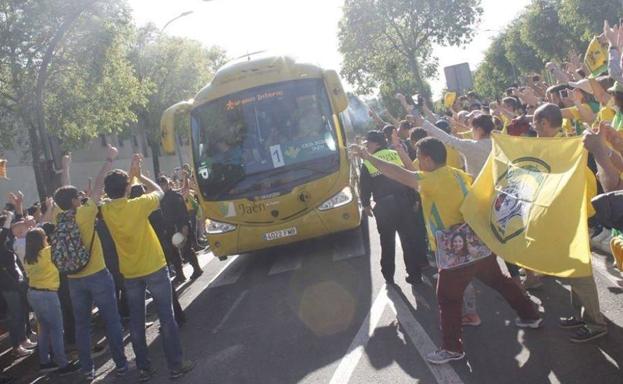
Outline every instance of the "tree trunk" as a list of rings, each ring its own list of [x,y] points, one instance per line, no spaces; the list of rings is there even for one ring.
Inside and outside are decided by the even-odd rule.
[[[45,178],[43,174],[43,170],[41,164],[41,151],[39,141],[37,134],[37,129],[34,125],[30,125],[28,130],[30,143],[30,148],[32,160],[32,164],[34,173],[37,190],[40,200],[43,201],[45,197],[49,196],[48,191],[46,187]]]
[[[153,164],[154,175],[154,179],[158,177],[160,173],[160,162],[159,164],[160,147],[159,142],[149,139],[149,145],[151,149],[152,160]]]
[[[83,8],[78,10],[69,16],[61,25],[55,33],[47,47],[37,74],[36,85],[34,92],[34,100],[35,128],[38,132],[40,141],[36,140],[36,134],[30,133],[31,139],[35,138],[36,142],[43,146],[43,152],[46,160],[51,161],[51,173],[49,178],[51,185],[43,185],[39,188],[39,182],[46,183],[43,179],[38,180],[39,195],[49,193],[60,185],[60,175],[55,172],[55,163],[48,139],[48,135],[45,118],[45,109],[43,104],[45,87],[47,83],[49,67],[53,59],[57,47],[76,21],[87,8],[94,4],[98,0],[93,0]],[[35,168],[35,176],[38,172],[42,177],[39,160],[37,157],[37,162],[32,164]],[[40,149],[37,145],[36,157],[40,156]],[[33,161],[35,161],[35,152],[33,147]]]

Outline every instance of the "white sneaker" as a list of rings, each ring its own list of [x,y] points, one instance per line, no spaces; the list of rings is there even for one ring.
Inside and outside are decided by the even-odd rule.
[[[32,341],[28,338],[22,342],[20,346],[25,349],[33,349],[37,347],[37,342]]]
[[[434,352],[430,353],[426,356],[427,361],[433,364],[442,364],[447,363],[451,361],[462,360],[465,356],[465,352],[459,353],[441,349]]]

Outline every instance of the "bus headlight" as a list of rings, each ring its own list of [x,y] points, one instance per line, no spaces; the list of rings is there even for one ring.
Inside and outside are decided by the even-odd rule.
[[[353,196],[352,192],[351,187],[347,186],[341,191],[319,206],[318,208],[320,211],[324,211],[340,207],[345,205],[349,203],[353,200]]]
[[[236,229],[236,225],[229,224],[211,220],[207,220],[206,223],[206,232],[209,234],[221,234],[233,231]]]

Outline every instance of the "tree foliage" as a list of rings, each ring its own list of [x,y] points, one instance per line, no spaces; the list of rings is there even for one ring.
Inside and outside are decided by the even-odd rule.
[[[192,98],[205,85],[210,81],[217,69],[225,63],[226,59],[225,51],[217,47],[204,47],[200,42],[186,38],[172,37],[165,35],[153,25],[150,24],[136,31],[130,58],[141,83],[148,89],[147,103],[136,109],[139,119],[139,125],[148,138],[149,144],[154,154],[159,154],[160,138],[160,119],[165,109],[178,102]],[[154,166],[157,173],[158,163],[154,155]],[[182,136],[188,135],[184,130]]]
[[[461,45],[472,40],[475,27],[482,13],[479,0],[345,0],[344,13],[339,25],[339,50],[343,56],[342,75],[357,88],[358,93],[367,94],[382,87],[386,90],[384,94],[391,94],[403,87],[409,87],[409,93],[418,88],[423,94],[428,89],[424,80],[436,74],[438,63],[433,54],[433,44],[448,45]]]
[[[124,1],[70,0],[0,0],[0,62],[4,70],[0,71],[0,84],[4,103],[1,107],[12,124],[33,129],[44,129],[60,139],[65,149],[73,149],[83,141],[102,133],[120,132],[137,117],[132,112],[132,106],[144,102],[144,94],[126,58],[127,42],[130,29],[130,13]],[[3,131],[3,144],[10,144],[16,138]],[[40,97],[42,104],[41,113],[43,122],[39,121],[37,101]]]
[[[560,21],[572,31],[574,35],[588,43],[596,33],[601,30],[604,20],[608,20],[611,26],[619,23],[619,18],[623,16],[623,5],[620,0],[600,0],[596,1],[586,0],[561,0],[559,6],[558,10]]]

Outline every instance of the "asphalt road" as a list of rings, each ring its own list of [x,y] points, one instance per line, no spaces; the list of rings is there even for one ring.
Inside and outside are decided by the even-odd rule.
[[[467,356],[465,360],[441,366],[431,366],[421,357],[434,349],[439,340],[437,305],[434,290],[433,269],[426,273],[425,283],[414,288],[404,282],[405,273],[400,246],[397,250],[396,288],[386,286],[380,273],[378,236],[373,219],[370,223],[370,253],[366,252],[361,233],[342,234],[276,249],[231,257],[226,261],[220,261],[207,254],[200,256],[206,272],[200,279],[181,288],[181,300],[189,320],[181,331],[186,357],[196,362],[196,368],[180,381],[187,383],[328,383],[335,384],[358,383],[467,383],[472,384],[495,383],[623,383],[623,375],[620,368],[623,363],[623,312],[619,301],[623,289],[623,276],[610,266],[610,258],[594,254],[594,267],[603,311],[609,320],[609,335],[602,340],[580,345],[568,341],[569,332],[557,327],[557,317],[570,314],[568,287],[553,279],[547,279],[544,288],[534,292],[533,299],[545,314],[544,329],[524,331],[513,326],[515,315],[498,294],[477,282],[478,309],[484,323],[480,327],[464,329],[464,337]],[[169,383],[156,323],[147,330],[150,343],[150,356],[158,371],[151,383]],[[98,359],[98,381],[116,383],[132,383],[137,381],[137,372],[133,368],[124,379],[114,377],[108,354]],[[60,380],[55,375],[40,377],[31,372],[36,366],[33,362],[31,369],[22,372],[20,382],[81,382],[79,376]],[[132,356],[131,347],[127,344],[128,356]]]

